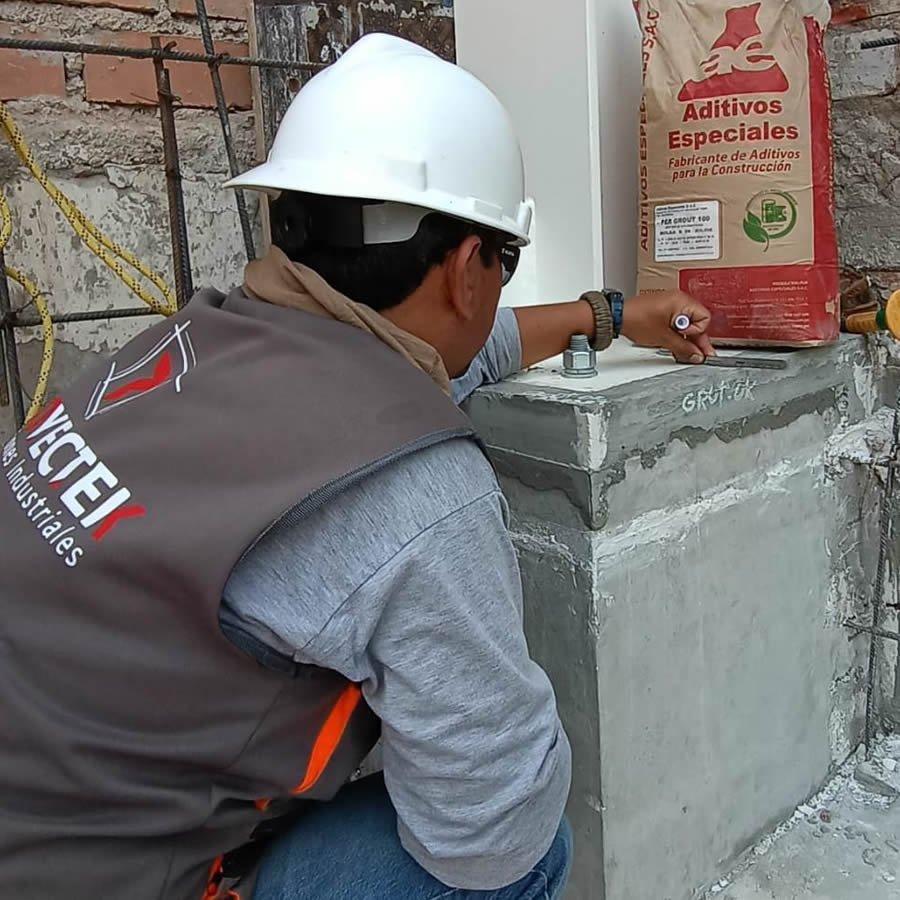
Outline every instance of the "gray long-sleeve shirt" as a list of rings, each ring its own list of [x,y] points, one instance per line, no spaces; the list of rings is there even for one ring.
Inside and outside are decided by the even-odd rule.
[[[557,715],[554,694],[546,675],[530,658],[523,633],[521,583],[515,554],[507,529],[507,508],[491,467],[474,443],[457,439],[420,452],[364,479],[303,522],[273,529],[234,570],[225,589],[221,620],[296,661],[336,670],[362,686],[364,698],[383,722],[383,766],[404,847],[424,868],[448,886],[472,890],[493,890],[522,878],[547,852],[558,828],[569,789],[571,761],[568,742]],[[501,310],[487,344],[466,374],[452,385],[458,403],[483,383],[496,381],[519,369],[521,357],[516,319],[510,310]]]

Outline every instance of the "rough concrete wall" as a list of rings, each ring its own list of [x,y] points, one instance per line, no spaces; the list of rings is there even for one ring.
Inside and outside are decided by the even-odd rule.
[[[161,140],[152,62],[110,57],[0,50],[0,97],[6,101],[39,163],[67,196],[112,237],[174,283]],[[176,112],[189,234],[195,284],[227,287],[235,282],[245,261],[233,199],[221,186],[228,168],[206,66],[178,62],[169,65],[174,89],[185,107]],[[46,295],[52,311],[61,312],[140,306],[140,301],[80,242],[51,201],[0,137],[0,187],[13,209],[13,236],[6,253],[8,264],[26,272]],[[110,3],[54,3],[0,0],[0,33],[24,37],[148,45],[152,33],[177,41],[177,49],[199,50],[199,28],[186,0],[127,0]],[[56,326],[57,353],[51,390],[61,387],[94,356],[115,347],[148,323],[146,318]],[[249,72],[232,67],[224,75],[239,158],[248,165],[256,155]],[[240,56],[247,53],[246,5],[242,0],[206,0],[213,32],[221,47]],[[20,333],[25,388],[32,390],[40,355],[39,334]],[[10,407],[0,407],[0,435],[11,428]],[[23,304],[23,294],[13,285],[13,304]]]
[[[881,294],[900,288],[900,92],[900,47],[865,52],[858,48],[863,40],[897,34],[900,30],[900,0],[832,0],[834,18],[828,40],[829,58],[834,97],[833,115],[835,142],[837,220],[842,264],[847,267],[868,273]]]
[[[266,12],[280,5],[298,11],[301,28],[298,38],[299,49],[306,59],[325,63],[332,62],[357,39],[366,33],[381,32],[395,34],[421,45],[451,61],[455,59],[455,41],[452,0],[329,0],[291,0],[275,3],[270,0],[256,0],[257,21],[265,21]]]
[[[295,57],[303,61],[331,63],[363,35],[374,32],[391,33],[412,41],[451,61],[455,59],[455,39],[452,0],[396,0],[390,3],[379,0],[329,0],[325,3],[314,0],[256,0],[254,18],[260,55],[277,58]],[[267,146],[271,143],[277,125],[300,84],[279,78],[275,73],[262,72],[260,76],[264,133]]]

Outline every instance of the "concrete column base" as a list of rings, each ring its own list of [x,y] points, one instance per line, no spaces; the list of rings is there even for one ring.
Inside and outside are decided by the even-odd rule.
[[[525,590],[527,629],[532,652],[551,675],[574,753],[574,780],[569,811],[577,841],[571,900],[686,900],[724,873],[753,842],[817,790],[858,742],[863,724],[867,638],[849,641],[844,619],[867,616],[877,548],[879,477],[869,463],[889,434],[896,371],[878,343],[849,337],[833,348],[786,354],[786,371],[679,368],[645,351],[617,347],[599,378],[584,382],[566,380],[550,366],[481,391],[470,401],[470,413],[488,444],[512,508]],[[885,656],[883,692],[893,692],[892,670]]]

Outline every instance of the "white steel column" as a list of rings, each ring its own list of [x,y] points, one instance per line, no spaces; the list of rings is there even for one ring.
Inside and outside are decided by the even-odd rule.
[[[510,110],[523,144],[529,191],[536,203],[535,246],[523,256],[522,272],[503,293],[506,306],[571,299],[586,289],[605,286],[633,291],[636,265],[638,111],[640,100],[640,38],[632,0],[455,0],[457,61],[488,84]]]

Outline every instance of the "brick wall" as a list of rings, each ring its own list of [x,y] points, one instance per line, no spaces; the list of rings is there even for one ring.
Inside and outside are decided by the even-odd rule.
[[[192,0],[80,0],[57,3],[0,2],[0,34],[31,39],[61,39],[135,47],[149,46],[152,34],[186,52],[203,52]],[[155,95],[153,62],[79,54],[65,60],[63,54],[0,49],[0,99],[30,99],[46,96],[62,96],[94,102],[130,105],[153,105]],[[247,53],[246,29],[247,5],[243,0],[211,0],[206,7],[218,39],[217,49],[237,55]],[[214,107],[207,71],[202,65],[175,62],[169,65],[185,106]],[[234,67],[223,69],[229,102],[236,109],[250,108],[250,70]]]
[[[153,62],[122,57],[0,50],[0,90],[39,162],[67,195],[116,240],[173,281],[162,148]],[[232,195],[220,188],[227,175],[227,163],[207,67],[201,64],[168,63],[173,90],[181,102],[176,114],[195,283],[228,287],[236,283],[245,259]],[[0,138],[0,189],[12,204],[14,233],[6,254],[9,262],[32,276],[56,312],[140,304],[75,237],[49,199]],[[153,34],[185,51],[203,50],[192,0],[86,0],[55,2],[0,0],[0,34],[148,47]],[[67,380],[85,364],[85,357],[115,347],[147,323],[145,319],[58,326],[56,385]],[[224,66],[221,73],[232,113],[232,127],[241,164],[248,165],[257,157],[249,69]],[[241,56],[248,52],[247,0],[205,0],[217,48]],[[38,336],[21,333],[26,386],[33,384],[39,353]],[[9,428],[9,408],[0,406],[0,435]],[[14,287],[14,303],[24,300]]]
[[[832,0],[834,19],[828,42],[834,104],[837,220],[841,255],[848,284],[860,271],[869,274],[879,295],[900,288],[900,89],[900,47],[866,52],[859,49],[861,41],[900,33],[900,0]]]

